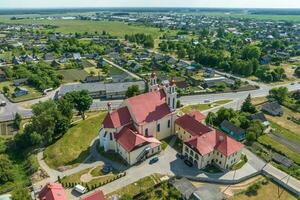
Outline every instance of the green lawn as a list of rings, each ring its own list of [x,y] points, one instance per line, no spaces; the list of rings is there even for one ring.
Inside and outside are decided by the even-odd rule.
[[[43,96],[42,92],[28,85],[22,85],[21,87],[27,88],[26,89],[30,92],[26,95],[18,97],[15,97],[11,94],[13,94],[16,87],[14,86],[13,85],[12,81],[5,81],[0,83],[0,91],[3,92],[3,87],[6,86],[9,88],[9,93],[10,94],[6,95],[9,99],[10,101],[15,102],[15,103],[34,99],[39,98]]]
[[[181,111],[184,113],[188,113],[195,110],[200,111],[208,110],[208,109],[222,105],[223,105],[230,102],[232,100],[219,100],[221,101],[216,101],[211,103],[203,104],[189,105],[182,108]]]
[[[121,176],[121,174],[117,173],[110,173],[106,175],[102,176],[97,174],[96,175],[95,177],[92,173],[91,175],[95,178],[87,182],[83,182],[81,179],[82,175],[87,174],[92,170],[92,171],[97,168],[89,168],[79,172],[63,178],[61,181],[63,185],[68,185],[68,183],[83,183],[83,186],[88,186],[90,189],[96,186],[96,187],[100,187],[98,186],[103,185],[109,182],[111,182],[119,176]],[[97,177],[97,176],[101,176],[102,177]]]
[[[105,112],[101,112],[93,116],[88,117],[86,120],[80,121],[74,124],[63,137],[45,149],[44,154],[46,163],[52,168],[57,168],[61,166],[67,166],[65,165],[75,166],[81,163],[88,156],[90,144],[93,139],[98,136],[99,131],[103,120],[106,114]]]
[[[258,142],[262,144],[279,152],[280,152],[285,155],[291,159],[295,162],[299,164],[300,164],[300,158],[299,154],[293,151],[286,146],[278,142],[267,135],[263,135],[258,138]]]
[[[126,72],[124,72],[124,71],[118,68],[113,66],[109,66],[108,69],[110,75],[120,75]]]
[[[146,190],[152,187],[161,181],[160,180],[161,175],[159,174],[152,174],[152,175],[145,177],[137,181],[122,188],[117,190],[112,193],[108,194],[107,197],[111,196],[112,195],[117,194],[121,196],[125,194],[129,194],[133,196],[134,196],[140,193],[141,192]]]
[[[94,33],[96,30],[99,34],[103,31],[107,32],[114,36],[120,37],[124,37],[125,34],[131,34],[142,33],[149,34],[156,38],[159,38],[160,33],[158,28],[148,27],[143,26],[129,25],[122,22],[106,21],[97,21],[75,20],[65,20],[61,19],[57,20],[38,20],[26,19],[20,20],[14,21],[16,20],[11,20],[7,17],[1,17],[0,22],[14,24],[30,24],[34,23],[35,24],[52,25],[58,27],[52,30],[56,32],[69,33],[76,33],[74,32],[83,33],[87,32]]]
[[[276,129],[278,133],[288,140],[290,140],[290,141],[298,144],[299,146],[300,144],[300,135],[292,132],[287,129],[286,129],[275,123],[269,120],[269,121],[271,125],[271,127]]]
[[[89,75],[85,70],[81,69],[68,69],[64,70],[59,70],[59,73],[64,77],[63,82],[69,83],[71,82],[75,82],[83,80]]]

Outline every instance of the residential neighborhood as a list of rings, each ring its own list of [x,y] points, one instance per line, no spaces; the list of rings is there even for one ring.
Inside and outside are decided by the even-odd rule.
[[[156,2],[142,2],[143,7],[103,7],[95,1],[95,5],[80,0],[73,5],[46,0],[40,8],[28,8],[12,3],[13,8],[0,7],[0,200],[154,200],[158,199],[179,200],[234,200],[238,199],[295,200],[300,197],[300,48],[300,19],[298,9],[260,9],[243,7],[209,8],[188,6],[171,7],[157,6]],[[57,7],[43,7],[48,3]]]

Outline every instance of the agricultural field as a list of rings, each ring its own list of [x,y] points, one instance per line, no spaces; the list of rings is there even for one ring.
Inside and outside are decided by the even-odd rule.
[[[85,70],[81,69],[67,69],[65,70],[59,70],[58,72],[64,77],[63,80],[64,83],[68,83],[82,81],[89,75]]]
[[[260,188],[257,190],[256,194],[248,194],[248,196],[245,192],[241,192],[241,193],[236,195],[231,198],[228,199],[231,200],[262,200],[260,199],[267,200],[296,200],[297,198],[284,189],[274,183],[270,181],[268,181],[268,183],[264,185],[263,183]]]
[[[291,110],[285,107],[282,108],[284,108],[284,112],[283,116],[279,117],[269,116],[271,115],[266,115],[267,119],[275,124],[276,124],[281,127],[288,130],[289,131],[294,133],[298,135],[300,139],[300,134],[299,125],[294,122],[290,120],[289,119],[289,118],[294,117],[298,119],[300,119],[300,113],[294,112]]]
[[[81,33],[90,32],[90,33],[106,31],[107,32],[114,36],[120,37],[124,37],[126,34],[130,34],[143,33],[152,35],[155,39],[159,37],[160,33],[158,28],[148,27],[143,26],[129,25],[121,22],[107,21],[95,21],[73,20],[62,20],[64,19],[56,20],[38,20],[24,19],[16,21],[17,20],[12,20],[8,17],[0,17],[0,22],[4,23],[19,24],[30,24],[35,23],[33,24],[52,25],[57,27],[51,31],[66,33],[74,33],[76,32]]]

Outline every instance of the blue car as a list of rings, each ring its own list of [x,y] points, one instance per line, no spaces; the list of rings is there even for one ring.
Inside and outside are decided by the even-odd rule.
[[[159,161],[159,158],[157,157],[152,158],[149,162],[149,164],[153,164]]]

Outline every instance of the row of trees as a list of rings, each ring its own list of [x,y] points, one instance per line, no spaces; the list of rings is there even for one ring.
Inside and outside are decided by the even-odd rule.
[[[127,35],[126,33],[125,38],[125,40],[130,41],[128,42],[136,43],[140,45],[142,45],[146,48],[153,48],[154,46],[154,40],[152,36],[150,35],[145,34],[141,33],[139,33],[132,35]]]

